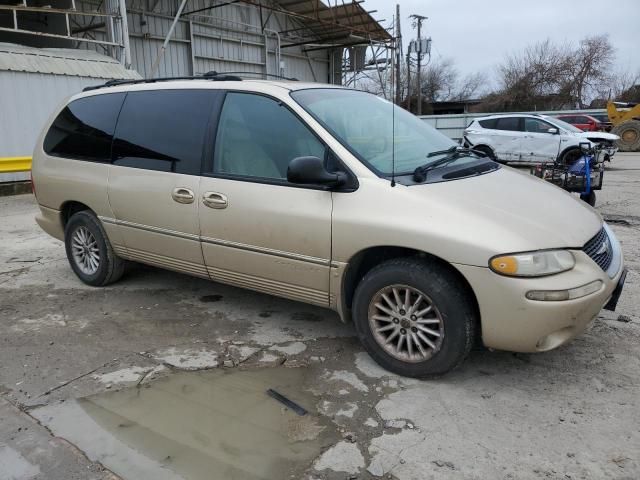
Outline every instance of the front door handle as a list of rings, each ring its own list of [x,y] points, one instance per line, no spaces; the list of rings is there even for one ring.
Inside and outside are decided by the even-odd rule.
[[[227,208],[228,204],[228,200],[226,195],[220,193],[214,192],[205,192],[203,195],[203,202],[207,207],[215,209],[222,209]]]
[[[181,187],[177,187],[172,192],[172,196],[173,200],[179,203],[186,204],[190,204],[194,202],[195,196],[193,191],[187,188]]]

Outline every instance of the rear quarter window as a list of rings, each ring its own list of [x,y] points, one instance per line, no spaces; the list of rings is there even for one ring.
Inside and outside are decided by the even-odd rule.
[[[483,128],[490,129],[495,129],[496,127],[497,119],[485,119],[487,120],[482,120],[478,122]]]
[[[111,145],[119,112],[125,96],[124,92],[123,93],[103,94],[80,98],[69,103],[56,118],[46,134],[43,145],[44,151],[49,155],[82,160],[101,162],[109,162],[111,158]]]

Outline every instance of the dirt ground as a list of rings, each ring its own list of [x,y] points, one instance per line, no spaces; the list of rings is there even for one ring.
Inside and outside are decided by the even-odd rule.
[[[598,194],[598,207],[622,242],[629,276],[617,313],[603,312],[589,330],[570,344],[549,353],[529,355],[476,350],[459,369],[438,380],[418,381],[391,375],[377,367],[361,349],[350,325],[344,325],[329,311],[144,266],[133,266],[122,281],[106,288],[95,289],[81,284],[68,267],[62,243],[45,235],[32,220],[37,208],[31,194],[0,199],[0,479],[109,479],[206,478],[399,479],[638,479],[640,470],[640,155],[619,154],[607,170],[604,190]],[[252,452],[272,442],[258,435],[281,427],[261,424],[284,410],[272,412],[274,400],[261,394],[270,384],[282,389],[311,412],[308,422],[286,417],[300,443],[271,446],[283,460],[271,471],[257,460],[254,470]],[[236,477],[211,467],[216,460],[245,473]],[[215,388],[222,377],[230,384],[222,393]]]

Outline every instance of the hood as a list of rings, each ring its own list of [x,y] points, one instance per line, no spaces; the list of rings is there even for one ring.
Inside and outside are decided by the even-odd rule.
[[[620,137],[614,134],[609,133],[605,132],[581,132],[579,133],[574,133],[578,136],[590,139],[596,141],[600,140],[617,141]]]
[[[497,254],[559,248],[580,248],[602,228],[602,219],[596,211],[584,202],[558,187],[522,171],[507,167],[503,167],[491,173],[453,181],[409,187],[406,193],[412,197],[411,203],[418,203],[425,220],[425,232],[437,237],[438,243],[448,246],[445,258],[462,263],[475,264],[478,258],[487,258]]]

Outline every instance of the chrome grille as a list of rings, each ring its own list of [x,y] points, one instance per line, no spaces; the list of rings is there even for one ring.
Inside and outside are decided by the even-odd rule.
[[[595,236],[584,245],[583,250],[589,257],[605,271],[608,269],[611,264],[613,257],[613,251],[611,243],[606,231],[603,227]]]

